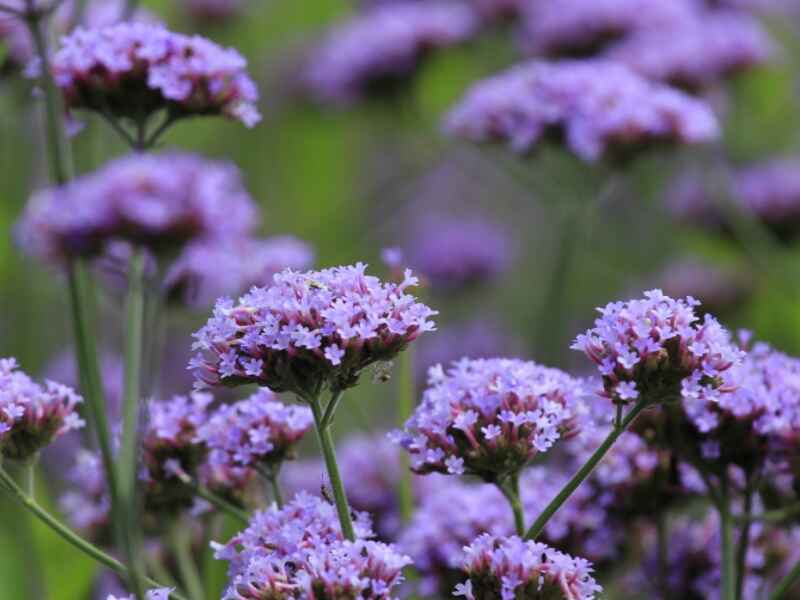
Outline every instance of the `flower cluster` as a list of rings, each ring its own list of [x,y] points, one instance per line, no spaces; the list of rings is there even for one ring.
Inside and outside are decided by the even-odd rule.
[[[223,239],[200,240],[187,246],[170,268],[165,278],[165,292],[168,298],[175,299],[194,307],[212,306],[218,297],[241,294],[253,286],[268,285],[273,275],[285,269],[300,270],[310,268],[315,255],[309,245],[291,236],[280,236],[266,239],[254,239],[246,237],[230,237]]]
[[[601,316],[596,320],[593,328],[578,336],[571,348],[584,352],[589,359],[597,365],[603,380],[605,395],[617,404],[641,399],[650,403],[656,403],[674,400],[682,396],[687,401],[717,401],[730,389],[723,380],[723,374],[741,359],[742,352],[731,342],[728,332],[709,314],[701,321],[696,315],[694,309],[699,303],[691,297],[683,300],[676,300],[664,295],[659,289],[645,292],[644,298],[621,302],[614,302],[599,310]]]
[[[408,0],[378,6],[358,16],[331,31],[325,41],[310,54],[303,77],[304,86],[312,96],[320,102],[347,105],[411,76],[427,52],[464,41],[472,35],[479,23],[475,14],[467,5],[449,0],[421,3]]]
[[[505,141],[516,152],[529,152],[549,133],[563,134],[571,151],[584,160],[595,161],[610,150],[624,150],[631,146],[654,142],[702,143],[715,139],[719,133],[717,121],[707,104],[676,89],[646,79],[620,63],[601,60],[571,61],[555,62],[533,61],[519,65],[474,85],[448,116],[445,127],[452,134],[477,142]]]
[[[2,457],[11,460],[25,461],[35,456],[40,450],[65,433],[80,428],[84,424],[77,412],[77,406],[83,399],[69,387],[50,381],[41,386],[19,369],[16,360],[12,358],[0,359],[0,450]]]
[[[716,315],[738,308],[749,297],[753,290],[753,280],[747,272],[738,271],[730,267],[723,267],[694,259],[688,259],[669,264],[658,276],[659,286],[667,296],[682,297],[692,296],[702,302],[700,309]]]
[[[225,115],[239,120],[247,126],[253,126],[261,119],[255,104],[259,96],[255,85],[246,72],[246,61],[236,50],[223,48],[204,38],[174,33],[159,25],[126,22],[96,29],[79,28],[64,38],[52,61],[54,76],[65,97],[69,109],[87,109],[112,117],[130,119],[140,123],[159,110],[166,109],[172,119],[195,115]]]
[[[190,364],[200,385],[215,385],[223,383],[253,382],[278,392],[291,391],[305,397],[317,394],[320,386],[326,383],[337,391],[355,385],[362,369],[376,362],[390,360],[409,343],[435,327],[430,317],[437,314],[405,291],[418,282],[408,270],[402,283],[384,283],[375,277],[366,275],[366,265],[360,264],[302,273],[290,271],[275,274],[271,287],[255,288],[236,303],[223,299],[218,302],[208,323],[196,333],[193,348],[199,351]]]
[[[59,506],[73,527],[87,533],[91,539],[96,540],[108,541],[111,537],[110,519],[111,505],[111,500],[100,455],[86,450],[79,450],[76,455],[74,466],[67,473],[67,480],[71,487],[63,493],[59,500]]]
[[[420,473],[474,474],[490,482],[519,471],[538,454],[548,450],[560,437],[575,434],[580,400],[583,393],[581,382],[558,370],[515,359],[463,359],[452,364],[446,372],[440,365],[429,370],[429,384],[421,403],[396,438],[411,455],[413,471]]]
[[[223,596],[224,600],[259,600],[319,598],[363,598],[367,600],[391,600],[392,591],[402,580],[401,570],[411,562],[391,546],[367,540],[371,533],[369,519],[364,513],[355,515],[356,541],[343,539],[334,507],[319,498],[301,493],[281,510],[274,506],[255,515],[246,529],[224,545],[216,545],[216,558],[230,561],[230,586]]]
[[[172,153],[160,155],[134,155],[115,160],[96,172],[79,178],[65,186],[42,191],[31,199],[17,228],[18,242],[31,255],[52,260],[98,255],[109,241],[120,239],[141,244],[157,252],[172,248],[193,238],[243,235],[250,231],[257,219],[258,209],[244,188],[239,171],[231,164],[206,160],[191,154]]]
[[[479,537],[464,550],[466,555],[463,565],[468,577],[465,583],[457,585],[455,596],[462,596],[467,600],[482,600],[490,598],[567,598],[575,600],[593,600],[602,589],[592,577],[592,567],[586,559],[575,558],[537,542],[523,540],[515,536],[502,538],[486,534]]]
[[[233,471],[250,468],[271,468],[291,457],[293,447],[313,425],[313,418],[309,407],[286,405],[279,401],[271,391],[262,389],[246,399],[217,408],[198,429],[198,437],[209,450],[208,460],[209,464],[220,469]]]

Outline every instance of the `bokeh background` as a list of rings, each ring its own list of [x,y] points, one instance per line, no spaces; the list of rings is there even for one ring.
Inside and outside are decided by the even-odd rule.
[[[440,331],[421,343],[414,357],[418,383],[423,384],[425,365],[463,355],[516,355],[579,371],[587,368],[583,357],[567,348],[572,338],[592,321],[595,307],[656,286],[705,299],[730,328],[746,327],[785,352],[800,353],[800,251],[749,219],[732,236],[691,227],[673,220],[663,200],[677,177],[686,172],[714,173],[721,160],[735,167],[800,151],[800,10],[791,1],[761,17],[777,45],[771,60],[736,75],[707,93],[724,125],[723,141],[714,147],[653,149],[619,165],[583,163],[557,144],[547,144],[524,158],[500,148],[476,146],[442,135],[442,118],[470,84],[520,59],[512,25],[495,26],[469,42],[429,55],[400,95],[340,109],[314,105],[300,99],[293,79],[304,49],[327,29],[359,8],[347,0],[253,0],[237,18],[193,21],[180,0],[142,3],[177,31],[198,32],[244,53],[260,89],[264,121],[251,131],[219,119],[184,121],[167,134],[161,144],[231,161],[241,167],[249,190],[263,207],[263,235],[293,234],[313,246],[318,267],[366,261],[378,275],[389,272],[381,257],[385,248],[401,248],[411,266],[441,265],[469,249],[489,265],[488,273],[469,282],[447,285],[430,276],[422,294],[439,312]],[[45,185],[47,173],[40,116],[32,84],[11,69],[0,76],[0,354],[17,357],[26,371],[43,375],[70,346],[65,289],[60,274],[26,259],[15,247],[12,228],[32,190]],[[47,598],[70,600],[89,597],[94,567],[47,531],[33,525],[5,499],[0,499],[2,515],[19,514],[19,518],[0,518],[0,599],[36,598],[41,585]],[[337,433],[394,425],[394,383],[365,383],[351,395],[337,425]],[[86,116],[86,128],[73,142],[79,172],[88,172],[127,150],[103,124]],[[191,385],[183,369],[192,331],[203,321],[206,311],[186,311],[172,316],[167,367],[174,392]],[[108,347],[117,343],[121,331],[120,299],[112,293],[102,296],[100,330]],[[42,499],[59,486],[55,475],[38,481]],[[219,564],[208,576],[220,576]]]

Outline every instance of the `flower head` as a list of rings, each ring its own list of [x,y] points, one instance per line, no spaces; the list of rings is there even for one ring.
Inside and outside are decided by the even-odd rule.
[[[194,238],[244,235],[252,229],[257,219],[258,209],[244,188],[238,170],[231,164],[206,160],[191,154],[172,153],[160,155],[134,155],[113,161],[95,173],[78,178],[64,187],[48,189],[35,195],[30,201],[17,228],[18,242],[31,255],[53,260],[66,259],[77,256],[96,256],[109,241],[121,239],[143,245],[155,251],[173,248]]]
[[[255,106],[258,96],[255,84],[246,73],[246,61],[236,50],[223,48],[205,38],[174,33],[159,25],[125,22],[96,29],[79,28],[63,38],[52,62],[54,76],[65,97],[67,108],[96,111],[114,117],[140,121],[163,109],[172,119],[195,115],[224,115],[241,121],[247,126],[254,126],[261,118]]]
[[[363,369],[376,362],[389,360],[423,333],[435,329],[429,318],[437,314],[405,291],[418,282],[408,270],[402,283],[385,283],[365,273],[366,265],[360,264],[301,273],[288,270],[275,275],[271,287],[255,288],[235,303],[225,299],[218,302],[208,323],[195,334],[194,349],[200,351],[191,364],[200,385],[235,384],[245,382],[256,383],[277,392],[290,391],[307,396],[324,383],[339,391],[354,385]]]
[[[646,79],[620,63],[600,60],[571,61],[556,62],[533,61],[521,64],[474,85],[448,116],[445,128],[451,134],[477,142],[504,141],[516,152],[529,152],[549,133],[562,134],[569,149],[584,161],[595,161],[611,150],[621,151],[653,142],[672,142],[691,144],[711,141],[718,136],[718,124],[708,104],[676,89]]]
[[[0,452],[3,458],[11,460],[25,461],[36,455],[40,450],[65,433],[82,427],[84,423],[77,413],[77,406],[83,399],[69,387],[50,381],[41,386],[20,370],[14,358],[0,359]]]
[[[602,589],[593,579],[591,565],[586,559],[572,557],[540,543],[522,540],[518,537],[497,537],[486,534],[479,537],[470,545],[466,547],[463,568],[468,578],[466,582],[458,586],[455,595],[464,596],[465,600],[481,600],[489,598],[501,598],[509,600],[516,598],[561,598],[572,600],[593,600]]]
[[[589,359],[597,365],[602,376],[605,395],[617,404],[641,399],[654,404],[682,397],[687,401],[716,400],[731,389],[724,385],[723,376],[729,368],[741,360],[742,353],[732,342],[727,331],[709,314],[701,321],[696,315],[694,309],[699,303],[692,298],[677,300],[664,295],[659,289],[645,292],[644,298],[621,302],[614,302],[599,310],[601,315],[590,330],[578,336],[571,348],[584,352]]]
[[[517,472],[539,453],[546,451],[561,437],[575,432],[578,403],[583,393],[581,382],[558,370],[515,359],[463,359],[452,364],[446,372],[440,365],[429,370],[429,385],[418,408],[397,436],[401,444],[411,455],[413,471],[420,473],[474,474],[490,481]]]

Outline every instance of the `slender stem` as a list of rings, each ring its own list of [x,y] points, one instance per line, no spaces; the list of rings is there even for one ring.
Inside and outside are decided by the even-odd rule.
[[[332,424],[335,413],[342,396],[342,390],[334,392],[325,409],[322,419],[322,427],[327,428]]]
[[[784,508],[768,511],[758,514],[742,515],[737,517],[733,520],[740,521],[780,522],[800,515],[800,503],[795,503]]]
[[[171,536],[171,544],[175,557],[183,586],[189,596],[193,600],[205,600],[205,592],[198,569],[191,551],[191,540],[188,534],[191,530],[185,527],[182,523],[178,522],[172,527]]]
[[[277,473],[274,472],[269,475],[268,480],[270,484],[272,492],[273,497],[276,503],[279,508],[283,508],[284,504],[284,500],[283,496],[278,479]]]
[[[415,387],[413,363],[413,348],[409,347],[397,357],[399,362],[397,375],[398,385],[398,413],[399,427],[404,427],[405,423],[413,413],[415,401]],[[412,516],[414,507],[413,482],[408,453],[402,452],[401,457],[402,462],[401,475],[398,487],[400,514],[403,522],[408,522]]]
[[[735,600],[736,596],[736,579],[732,530],[732,522],[730,512],[730,505],[729,488],[726,474],[721,475],[721,488],[720,495],[721,503],[719,509],[720,524],[721,560],[721,600]]]
[[[355,534],[345,490],[339,471],[335,453],[335,448],[329,426],[324,425],[322,411],[318,397],[310,399],[310,404],[314,418],[319,445],[324,458],[328,475],[331,485],[343,535],[349,540],[355,541]]]
[[[746,576],[746,560],[750,542],[752,521],[749,517],[752,512],[753,499],[754,493],[752,482],[752,477],[748,476],[748,483],[745,491],[744,506],[744,515],[746,519],[741,527],[736,557],[736,567],[735,596],[736,600],[741,600]]]
[[[198,484],[187,483],[192,489],[196,495],[205,500],[223,512],[229,515],[241,523],[247,525],[249,521],[249,517],[247,513],[213,492]]]
[[[43,580],[37,573],[41,573],[42,563],[38,545],[33,532],[34,516],[23,511],[20,517],[10,519],[15,530],[15,541],[29,566],[27,579],[31,597],[36,600],[43,600],[48,597]],[[22,462],[14,461],[9,463],[9,467],[14,467],[9,473],[17,480],[20,487],[29,497],[34,498],[34,488],[35,468],[38,458],[33,458]],[[8,492],[14,493],[8,486],[4,486]]]
[[[787,600],[788,598],[787,594],[800,579],[800,562],[797,562],[791,570],[777,585],[770,595],[768,600]]]
[[[74,547],[104,566],[116,572],[125,578],[129,578],[130,573],[127,567],[117,560],[78,535],[60,522],[45,510],[21,488],[14,481],[4,469],[0,468],[0,482],[11,495],[25,508],[57,534]],[[164,587],[161,583],[148,579],[149,584],[156,587]],[[180,595],[173,593],[170,596],[176,600],[184,600]]]
[[[623,432],[627,430],[631,424],[648,403],[646,399],[641,399],[629,412],[624,418],[620,427],[615,427],[592,455],[544,510],[528,530],[525,536],[526,539],[535,539],[542,531],[549,520],[580,485],[590,474]]]
[[[512,510],[514,517],[516,531],[519,536],[525,535],[525,521],[524,510],[520,499],[519,488],[519,473],[514,473],[502,484],[497,484],[498,489],[501,491],[508,501]]]

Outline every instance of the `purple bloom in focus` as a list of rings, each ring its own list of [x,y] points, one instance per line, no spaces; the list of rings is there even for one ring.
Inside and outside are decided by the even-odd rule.
[[[0,451],[6,460],[27,461],[53,441],[68,432],[83,427],[84,423],[78,414],[77,407],[83,399],[72,389],[64,385],[48,380],[41,386],[20,370],[14,358],[0,359]]]
[[[244,188],[239,171],[232,164],[207,160],[191,154],[172,153],[160,155],[133,155],[113,161],[95,173],[81,177],[62,187],[45,190],[33,196],[17,226],[18,243],[30,254],[52,260],[60,260],[78,256],[93,256],[98,254],[109,241],[121,239],[142,245],[154,251],[171,249],[194,238],[211,237],[242,236],[251,231],[258,218],[258,209]]]
[[[530,152],[548,133],[562,134],[570,150],[585,161],[595,161],[608,152],[655,142],[700,143],[715,140],[719,132],[717,121],[707,104],[676,89],[644,78],[622,64],[601,60],[565,61],[555,62],[533,61],[518,65],[474,85],[448,116],[444,127],[450,134],[477,142],[505,142],[516,152]]]
[[[174,118],[196,115],[224,115],[239,120],[250,128],[261,119],[256,107],[258,93],[255,85],[246,72],[246,61],[236,50],[223,48],[205,38],[169,32],[164,26],[126,22],[97,29],[79,28],[63,39],[53,58],[52,67],[57,84],[63,91],[68,109],[88,109],[137,122],[164,108]]]
[[[300,270],[310,268],[315,255],[309,245],[291,236],[279,236],[274,238],[258,239],[237,237],[221,239],[200,240],[187,246],[169,269],[165,278],[166,295],[194,307],[210,307],[220,297],[240,294],[254,286],[269,285],[273,275],[285,269]]]
[[[190,364],[200,385],[256,383],[277,392],[291,391],[305,398],[317,393],[321,384],[328,384],[333,390],[342,390],[355,385],[362,370],[373,363],[390,360],[424,332],[434,330],[434,323],[428,319],[437,314],[405,291],[418,282],[408,270],[402,283],[385,283],[365,273],[366,265],[360,264],[302,273],[290,271],[275,274],[271,287],[255,288],[236,303],[225,299],[218,302],[208,323],[196,333],[193,348],[199,352]]]
[[[742,353],[731,341],[729,333],[709,314],[701,321],[696,315],[694,309],[699,303],[691,297],[684,300],[676,300],[664,295],[659,289],[645,292],[644,298],[621,302],[614,302],[599,310],[601,316],[596,320],[593,328],[578,336],[571,348],[585,353],[588,358],[597,365],[603,379],[604,394],[616,403],[626,403],[640,397],[650,403],[671,401],[681,397],[687,402],[718,401],[731,389],[722,381],[726,371],[741,360]]]
[[[602,589],[592,577],[592,566],[587,560],[573,557],[536,542],[523,540],[516,536],[499,537],[486,534],[479,537],[464,549],[466,556],[462,566],[468,578],[465,583],[458,585],[454,594],[469,600],[528,598],[563,598],[567,600],[593,600]]]
[[[452,364],[446,372],[440,364],[429,371],[429,384],[421,403],[396,438],[411,456],[411,469],[419,473],[474,474],[490,482],[517,472],[538,454],[547,451],[560,437],[573,435],[576,431],[576,413],[583,391],[581,382],[558,370],[515,359],[463,359]]]
[[[462,3],[445,0],[436,0],[432,2],[395,2],[378,6],[334,28],[308,58],[302,80],[310,95],[320,102],[341,105],[349,105],[390,84],[405,80],[413,74],[422,59],[429,51],[463,42],[475,32],[478,20],[474,11]]]

